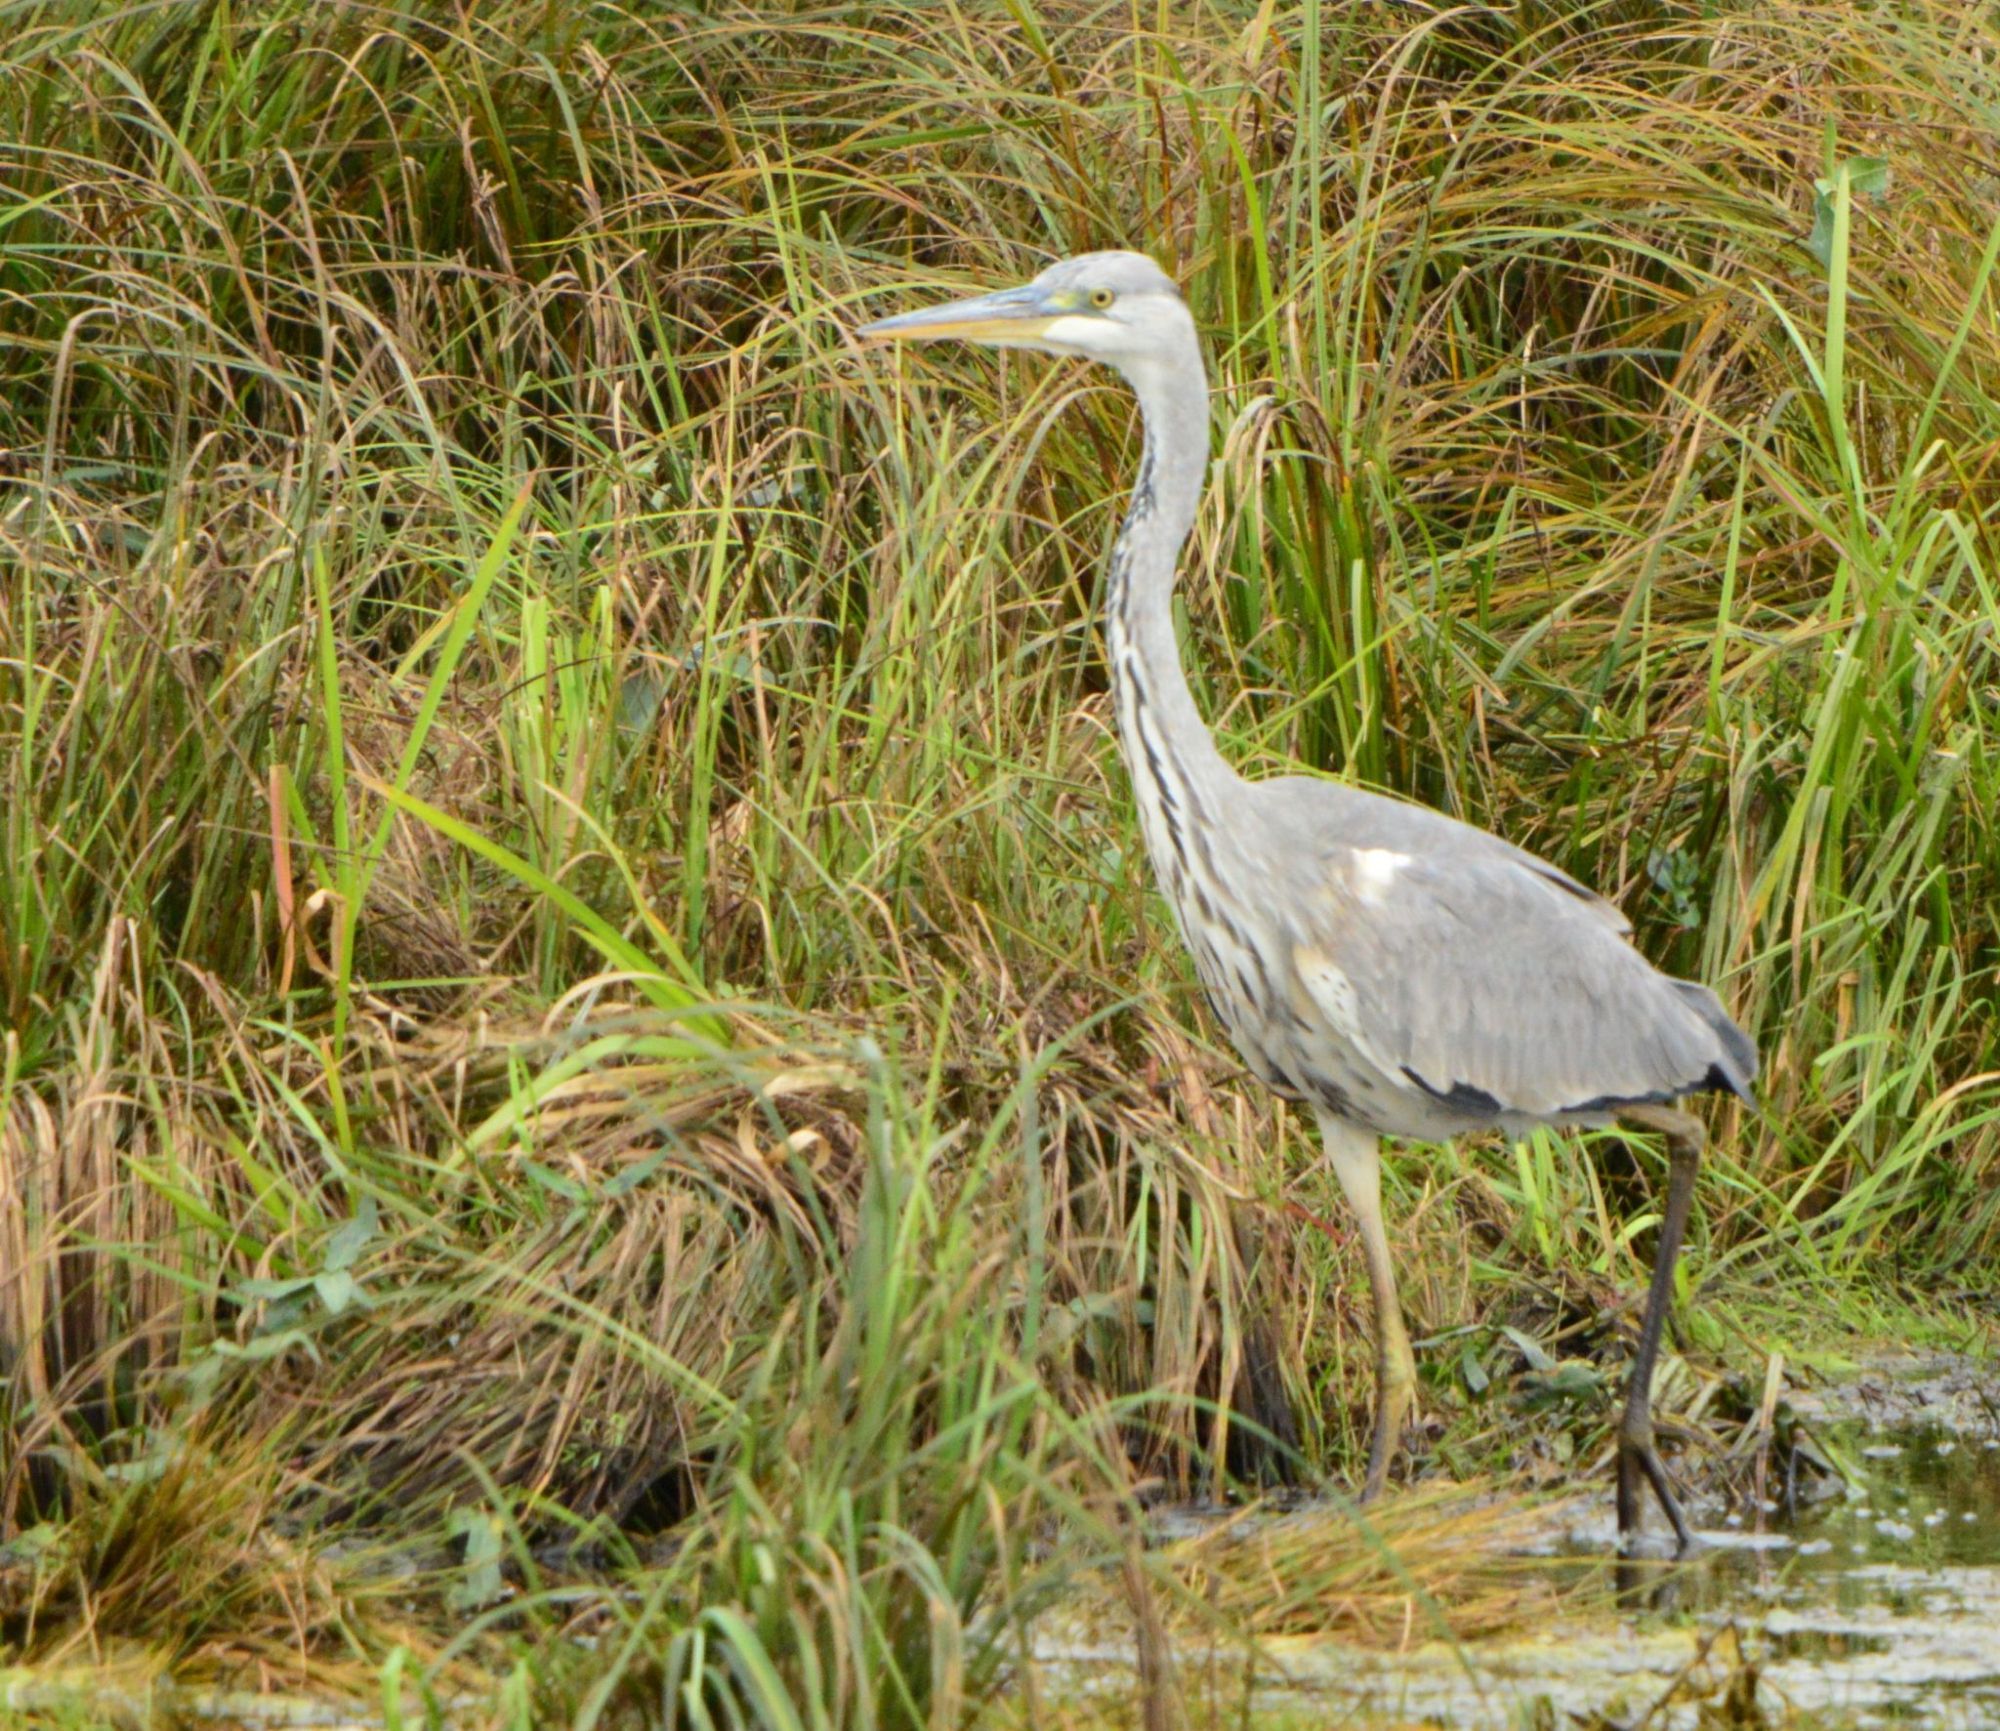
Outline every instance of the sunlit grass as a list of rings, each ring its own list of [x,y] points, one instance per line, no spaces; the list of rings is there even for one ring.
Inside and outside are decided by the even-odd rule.
[[[1247,1415],[1294,1406],[1298,1471],[1349,1480],[1369,1386],[1364,1290],[1306,1128],[1236,1076],[1148,888],[1090,624],[1134,419],[1107,378],[1029,359],[859,356],[851,324],[944,286],[994,285],[1084,246],[1141,245],[1175,270],[1211,339],[1217,467],[1183,592],[1195,683],[1239,763],[1344,774],[1491,825],[1617,896],[1662,965],[1712,980],[1765,1049],[1764,1112],[1721,1114],[1688,1260],[1679,1406],[1702,1427],[1826,1321],[1973,1338],[2000,1238],[2000,564],[1994,540],[2000,192],[1980,164],[2000,103],[1977,11],[1934,0],[1442,10],[1231,3],[1173,19],[1093,7],[700,9],[48,4],[0,10],[0,1536],[1,1558],[0,1663],[139,1644],[187,1676],[280,1662],[446,1695],[508,1676],[498,1718],[938,1724],[978,1713],[1052,1597],[1108,1589],[1173,1626],[1176,1565],[1137,1550],[1138,1505],[1270,1470]],[[1522,1444],[1523,1336],[1584,1390],[1612,1388],[1651,1235],[1653,1173],[1612,1138],[1397,1155],[1389,1185],[1444,1473],[1594,1471],[1606,1400],[1546,1403]],[[415,1569],[427,1611],[405,1615],[318,1552],[365,1538]],[[1287,1593],[1225,1607],[1246,1634],[1310,1612],[1322,1575],[1284,1558]],[[246,1577],[241,1548],[274,1529],[303,1588]],[[242,1522],[193,1535],[184,1490],[195,1470]],[[1478,1627],[1487,1599],[1436,1594],[1440,1626]]]

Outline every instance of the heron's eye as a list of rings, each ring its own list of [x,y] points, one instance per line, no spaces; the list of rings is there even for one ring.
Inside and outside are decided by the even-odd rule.
[[[1088,298],[1092,307],[1101,310],[1109,308],[1116,297],[1110,288],[1100,287],[1091,291]]]

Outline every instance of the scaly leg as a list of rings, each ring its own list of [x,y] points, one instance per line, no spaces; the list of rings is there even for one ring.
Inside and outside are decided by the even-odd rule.
[[[1701,1122],[1681,1112],[1658,1106],[1631,1106],[1620,1111],[1620,1120],[1634,1128],[1658,1132],[1666,1138],[1669,1158],[1669,1183],[1648,1299],[1618,1435],[1617,1514],[1621,1548],[1627,1548],[1642,1526],[1642,1478],[1649,1482],[1675,1532],[1680,1554],[1688,1552],[1694,1539],[1674,1494],[1655,1443],[1650,1394],[1656,1358],[1673,1288],[1674,1269],[1690,1211],[1694,1181],[1706,1140]]]
[[[1415,1361],[1399,1303],[1381,1205],[1379,1138],[1321,1112],[1319,1120],[1322,1141],[1360,1228],[1375,1312],[1377,1384],[1376,1414],[1361,1501],[1369,1501],[1384,1489],[1388,1467],[1416,1401],[1417,1381]]]

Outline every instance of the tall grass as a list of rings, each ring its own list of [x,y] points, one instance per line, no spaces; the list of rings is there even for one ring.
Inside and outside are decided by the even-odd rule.
[[[854,1725],[959,1718],[1019,1659],[1020,1618],[1084,1573],[1174,1588],[1130,1559],[1133,1497],[1210,1488],[1287,1405],[1307,1471],[1351,1466],[1368,1362],[1353,1247],[1319,1230],[1310,1139],[1218,1049],[1145,878],[1090,624],[1134,417],[1106,379],[1032,361],[859,358],[844,333],[863,314],[1101,245],[1143,246],[1175,270],[1211,340],[1218,467],[1184,587],[1189,660],[1232,755],[1255,771],[1325,768],[1487,823],[1618,896],[1661,964],[1711,979],[1766,1050],[1764,1113],[1726,1113],[1704,1179],[1689,1287],[1775,1333],[1768,1293],[1979,1289],[2000,1250],[2000,908],[1996,511],[2000,96],[1988,22],[1947,0],[1422,9],[1392,5],[641,8],[37,0],[0,9],[0,1534],[69,1532],[0,1643],[44,1653],[82,1626],[206,1652],[281,1615],[212,1550],[178,1644],[126,1572],[134,1479],[174,1483],[160,1531],[192,1547],[186,1474],[296,1534],[393,1533],[419,1549],[469,1633],[395,1636],[431,1683],[518,1659],[518,1712]],[[1614,1310],[1644,1261],[1651,1188],[1611,1146],[1409,1150],[1391,1171],[1415,1314],[1434,1329]],[[1477,1332],[1426,1354],[1447,1465],[1491,1452]],[[332,1612],[294,1620],[298,1652],[406,1665]],[[639,1588],[578,1600],[543,1548],[556,1533]]]

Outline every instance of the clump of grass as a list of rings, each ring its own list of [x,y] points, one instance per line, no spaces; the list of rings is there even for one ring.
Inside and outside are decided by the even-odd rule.
[[[1163,1549],[1159,1564],[1178,1586],[1179,1621],[1199,1606],[1201,1618],[1237,1637],[1308,1636],[1395,1647],[1440,1637],[1470,1639],[1518,1626],[1530,1616],[1548,1616],[1557,1602],[1553,1579],[1518,1555],[1540,1532],[1534,1512],[1499,1501],[1490,1486],[1456,1485],[1422,1489],[1356,1518],[1354,1510],[1336,1506],[1273,1517],[1252,1512]]]
[[[24,14],[0,51],[0,1528],[86,1522],[107,1466],[236,1422],[286,1466],[259,1503],[311,1535],[402,1528],[530,1681],[600,1714],[947,1718],[972,1708],[1045,1585],[1128,1564],[1126,1497],[1213,1487],[1284,1391],[1307,1465],[1346,1470],[1368,1384],[1358,1259],[1293,1175],[1310,1144],[1216,1049],[1150,895],[1114,752],[1089,616],[1132,424],[1121,394],[1040,364],[856,361],[843,328],[911,288],[1017,276],[1061,250],[1141,244],[1176,269],[1214,343],[1218,477],[1185,585],[1189,652],[1232,753],[1255,769],[1331,768],[1491,824],[1620,897],[1660,962],[1713,979],[1765,1048],[1768,1112],[1719,1124],[1689,1259],[1688,1353],[1726,1358],[1794,1284],[1862,1315],[1870,1282],[1975,1290],[2000,1250],[2000,957],[1994,545],[1996,183],[1976,170],[2000,91],[1946,2],[1594,5],[1488,14],[1223,5],[1175,30],[1066,4],[934,19],[727,6],[675,19],[504,4],[449,18],[365,7],[104,9],[58,0]],[[1434,1329],[1539,1319],[1605,1358],[1647,1250],[1651,1177],[1614,1144],[1538,1140],[1393,1163],[1412,1311]],[[1425,1355],[1449,1462],[1491,1453],[1494,1353],[1463,1335]],[[601,1547],[639,1597],[589,1596],[597,1658],[560,1657],[569,1601],[535,1550],[554,1533]],[[646,1526],[676,1535],[670,1566],[638,1560]]]
[[[339,1646],[340,1624],[355,1610],[354,1585],[280,1516],[288,1504],[285,1439],[265,1433],[239,1437],[191,1426],[177,1434],[100,1440],[92,1460],[77,1460],[77,1484],[60,1521],[46,1521],[16,1532],[0,1550],[0,1641],[11,1654],[41,1668],[147,1657],[164,1688],[189,1664],[232,1673],[261,1664],[311,1676]]]

